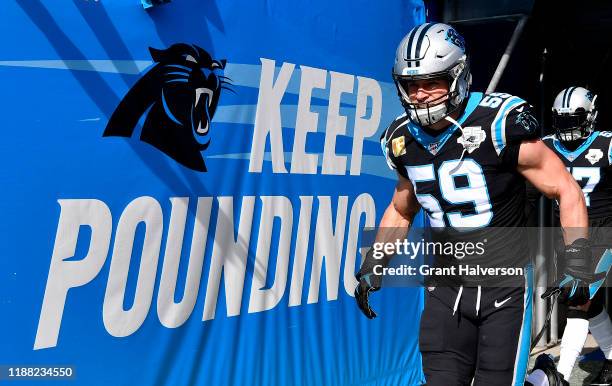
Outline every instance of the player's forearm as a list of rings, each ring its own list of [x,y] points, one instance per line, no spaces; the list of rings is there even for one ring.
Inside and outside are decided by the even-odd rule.
[[[584,196],[578,184],[571,177],[558,186],[558,197],[556,197],[559,203],[560,221],[563,228],[564,238],[566,244],[570,244],[575,240],[579,238],[588,238],[588,216]]]
[[[380,222],[379,226],[373,247],[366,256],[359,272],[359,276],[370,274],[376,265],[386,266],[396,253],[394,246],[404,241],[414,217],[420,207],[415,197],[414,190],[412,184],[409,180],[400,176],[397,184],[390,204],[386,209]],[[374,249],[378,250],[374,257]]]
[[[380,222],[378,231],[376,237],[376,243],[393,243],[397,240],[403,240],[406,236],[409,230],[416,212],[414,213],[409,212],[403,213],[398,210],[392,202],[386,209]]]
[[[393,201],[386,209],[380,222],[380,226],[381,228],[385,227],[406,228],[410,227],[413,218],[417,211],[410,211],[404,210],[404,213],[402,213],[402,208],[397,208]]]
[[[385,211],[379,225],[374,244],[370,250],[366,255],[358,274],[358,278],[361,276],[375,273],[375,267],[378,266],[386,267],[389,263],[396,253],[396,245],[403,242],[406,237],[414,216],[417,213],[410,210],[411,206],[400,206],[396,205],[392,202]],[[374,283],[380,283],[381,279],[379,276]]]

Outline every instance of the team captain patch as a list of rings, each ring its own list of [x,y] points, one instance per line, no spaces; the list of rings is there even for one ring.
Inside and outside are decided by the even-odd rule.
[[[406,154],[405,141],[405,140],[404,136],[402,136],[392,140],[392,147],[393,155],[396,157]]]

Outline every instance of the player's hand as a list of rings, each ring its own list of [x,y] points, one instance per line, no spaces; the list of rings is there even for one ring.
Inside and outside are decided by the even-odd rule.
[[[562,291],[561,287],[559,287],[557,282],[560,280],[557,280],[552,286],[547,288],[547,289],[541,296],[542,299],[548,299],[556,295],[559,295]]]
[[[564,275],[564,277],[557,280],[541,296],[542,299],[547,299],[557,295],[559,303],[571,306],[580,306],[586,304],[590,299],[590,294],[588,286],[583,282],[570,276]]]
[[[558,299],[560,303],[565,303],[571,306],[578,306],[586,304],[590,299],[590,295],[588,285],[600,279],[594,272],[592,255],[589,241],[583,238],[575,240],[572,244],[565,247],[563,256],[565,265],[564,275],[553,283],[552,287],[548,288],[541,297],[547,299],[558,294]]]
[[[371,319],[375,318],[377,315],[372,309],[369,304],[369,298],[370,292],[378,291],[380,289],[381,281],[381,277],[372,273],[363,274],[360,272],[355,276],[359,283],[355,289],[354,293],[359,309],[363,312],[365,316]]]

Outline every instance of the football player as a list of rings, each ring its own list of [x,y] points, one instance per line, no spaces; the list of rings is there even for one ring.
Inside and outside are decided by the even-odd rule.
[[[543,142],[556,153],[582,188],[587,206],[593,254],[598,263],[594,270],[606,273],[612,260],[612,256],[608,250],[612,245],[612,201],[612,132],[595,130],[598,111],[596,103],[597,96],[583,87],[570,87],[561,91],[554,100],[552,110],[552,123],[555,133],[543,138]],[[562,339],[560,355],[557,369],[568,382],[576,360],[584,345],[589,329],[602,350],[606,359],[600,373],[590,384],[595,385],[612,385],[612,323],[604,306],[603,291],[597,291],[604,281],[600,280],[590,287],[588,293],[582,293],[584,299],[580,300],[576,296],[574,304],[569,304],[567,315],[567,322]],[[555,215],[559,217],[559,208],[555,204]],[[538,197],[530,193],[530,199]]]
[[[411,30],[399,44],[393,69],[393,78],[406,113],[395,120],[382,136],[381,143],[389,165],[397,171],[398,181],[392,199],[381,220],[375,242],[394,241],[398,234],[392,229],[408,229],[419,208],[425,211],[435,238],[436,230],[485,229],[496,227],[522,227],[525,223],[525,178],[546,195],[559,201],[562,226],[575,232],[566,232],[568,264],[564,269],[574,277],[588,280],[592,262],[587,237],[587,215],[584,197],[578,185],[555,154],[537,138],[537,123],[527,102],[518,97],[503,93],[484,94],[470,91],[471,78],[469,61],[464,40],[453,27],[439,23],[426,23]],[[428,386],[481,385],[493,386],[524,385],[529,350],[531,323],[531,271],[527,268],[519,283],[513,282],[508,286],[485,286],[468,278],[455,278],[456,285],[428,286],[420,327],[419,343],[426,382]],[[388,263],[391,255],[376,256],[370,248],[357,275],[358,284],[355,295],[359,308],[370,318],[377,316],[369,305],[368,294],[380,288],[382,277],[374,267]],[[506,236],[489,240],[487,247],[495,252],[498,265],[527,266],[529,262],[527,247],[517,236],[521,232],[505,232]]]

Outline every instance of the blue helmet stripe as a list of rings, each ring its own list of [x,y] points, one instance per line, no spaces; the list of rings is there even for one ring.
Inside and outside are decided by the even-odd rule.
[[[574,91],[577,87],[572,87],[569,91],[569,93],[568,93],[565,107],[570,107],[570,104],[571,96]]]
[[[410,38],[409,38],[406,50],[406,58],[408,62],[408,67],[412,67],[411,56],[411,49],[414,38],[416,34],[416,32],[419,28],[420,27],[415,27],[410,34]]]
[[[422,43],[427,32],[434,24],[430,22],[427,26],[422,29],[419,37],[417,43],[415,55],[415,59],[417,59],[421,57],[421,53]],[[416,64],[417,67],[420,66],[420,61],[417,61]]]
[[[565,107],[566,105],[566,97],[568,92],[570,88],[566,88],[564,92],[562,101],[562,105],[560,106]]]

